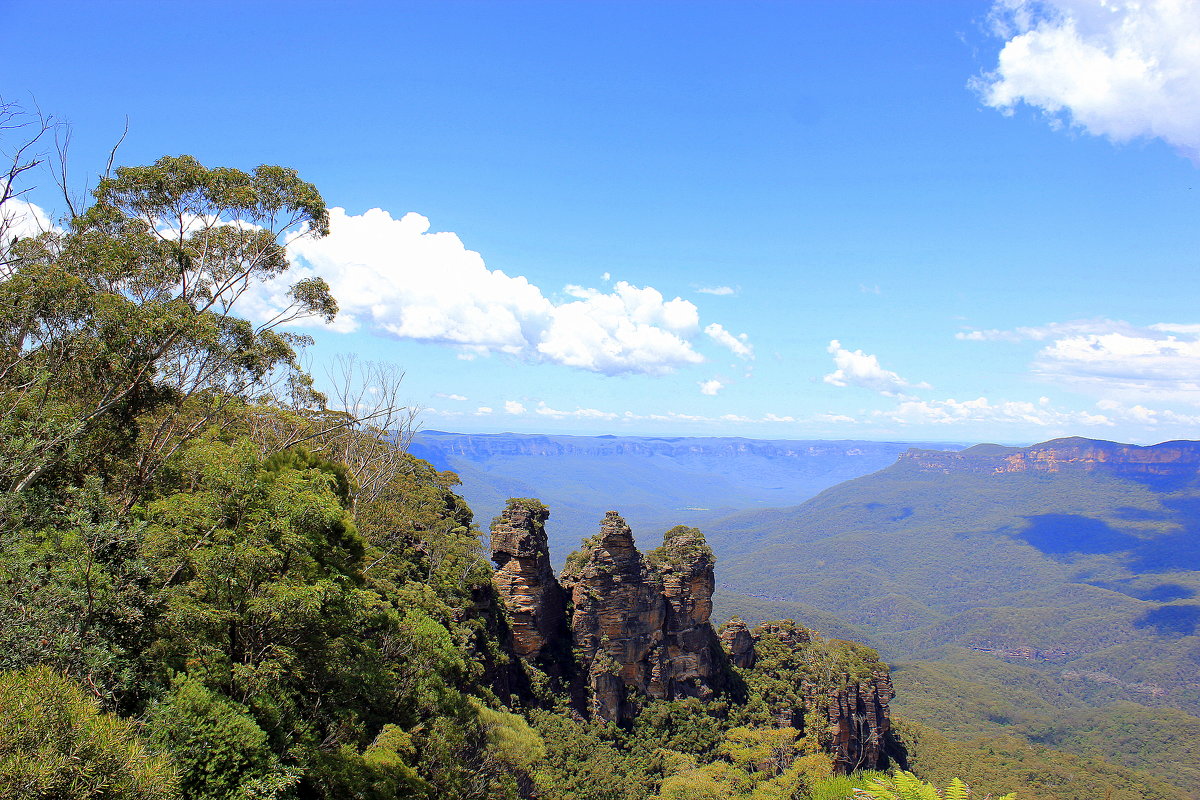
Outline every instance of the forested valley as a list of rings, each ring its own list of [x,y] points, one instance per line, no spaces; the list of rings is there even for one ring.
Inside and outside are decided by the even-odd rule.
[[[829,726],[831,699],[887,672],[873,650],[785,624],[756,632],[757,658],[738,665],[713,649],[718,678],[710,697],[622,695],[631,712],[611,721],[580,702],[579,677],[514,651],[511,612],[498,595],[476,517],[454,490],[458,478],[406,453],[403,436],[412,423],[397,403],[399,375],[390,368],[343,358],[325,395],[303,365],[310,341],[288,323],[335,317],[338,303],[320,278],[298,281],[273,317],[252,323],[239,302],[254,283],[286,274],[291,237],[325,235],[329,216],[319,191],[286,167],[209,168],[183,155],[106,172],[86,204],[71,205],[60,224],[31,237],[4,234],[0,259],[0,798],[113,798],[215,800],[286,798],[841,798],[864,786],[880,797],[926,797],[967,762],[993,764],[997,792],[1029,785],[1006,782],[1011,765],[1033,772],[1044,754],[964,753],[916,723],[879,733],[870,745],[892,757],[847,763]],[[1060,797],[1180,797],[1173,787],[1129,771],[1081,763]],[[634,562],[655,582],[676,568],[669,544]],[[577,584],[605,542],[595,539],[567,563]],[[687,529],[681,540],[711,575],[712,555],[701,534]],[[620,675],[600,651],[589,664],[591,678]],[[10,171],[2,199],[15,198],[28,158]],[[889,776],[857,767],[912,767]]]

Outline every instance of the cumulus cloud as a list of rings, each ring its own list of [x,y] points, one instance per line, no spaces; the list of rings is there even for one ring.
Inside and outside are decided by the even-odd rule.
[[[718,379],[713,379],[699,382],[700,393],[709,396],[716,396],[725,385]]]
[[[729,296],[734,295],[738,292],[735,288],[728,286],[717,286],[713,287],[699,287],[695,290],[700,293],[718,296]]]
[[[704,332],[717,343],[727,348],[741,359],[750,359],[754,358],[752,346],[748,342],[748,335],[744,333],[736,336],[727,330],[719,323],[712,323],[705,327]]]
[[[456,394],[436,393],[435,396],[439,398],[451,400],[456,401],[466,401],[468,398],[462,395]]]
[[[0,230],[9,239],[36,236],[55,228],[48,214],[40,207],[19,197],[13,197],[6,200],[0,212]]]
[[[507,414],[518,415],[525,413],[525,407],[521,402],[511,401],[505,401],[504,405],[504,409]]]
[[[972,81],[986,104],[1009,114],[1021,102],[1039,109],[1059,124],[1065,123],[1118,142],[1145,137],[1161,139],[1194,160],[1200,160],[1200,4],[1194,0],[999,0],[992,9],[997,33],[1006,40],[994,71]]]
[[[866,354],[860,350],[851,351],[844,348],[838,340],[832,340],[826,350],[834,357],[835,371],[824,376],[823,380],[832,385],[841,387],[856,386],[873,390],[887,396],[904,396],[907,390],[932,388],[926,383],[911,383],[892,371],[884,369],[875,355]]]
[[[396,338],[458,346],[460,358],[468,360],[493,353],[508,354],[528,361],[559,364],[606,374],[664,374],[705,360],[695,346],[702,329],[697,306],[679,297],[669,299],[656,289],[619,281],[603,291],[579,286],[566,286],[563,299],[553,299],[525,278],[488,268],[480,254],[467,249],[454,232],[431,232],[429,219],[412,212],[397,220],[378,208],[355,216],[338,207],[331,210],[331,234],[323,239],[293,238],[288,248],[295,267],[285,278],[246,298],[251,316],[264,317],[283,304],[287,285],[312,274],[327,279],[342,310],[331,327],[343,333],[362,329]],[[744,338],[737,339],[740,348],[748,348]]]
[[[1132,391],[1200,403],[1200,342],[1195,335],[1179,336],[1169,334],[1145,335],[1132,335],[1121,333],[1071,335],[1055,340],[1038,352],[1033,365],[1034,371],[1044,377],[1062,380],[1102,391]]]

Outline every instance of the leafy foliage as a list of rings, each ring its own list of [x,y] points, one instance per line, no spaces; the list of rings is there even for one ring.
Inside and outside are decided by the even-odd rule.
[[[27,800],[31,798],[55,798],[59,800],[176,800],[179,796],[176,777],[168,760],[148,749],[132,723],[100,710],[94,698],[88,698],[77,684],[45,666],[0,674],[0,797],[4,800]]]

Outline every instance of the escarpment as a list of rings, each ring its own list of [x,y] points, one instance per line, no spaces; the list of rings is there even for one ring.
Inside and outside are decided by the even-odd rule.
[[[1096,472],[1126,477],[1192,479],[1200,476],[1200,443],[1192,441],[1171,441],[1149,446],[1141,446],[1069,436],[1022,448],[987,444],[974,446],[958,452],[911,449],[899,457],[899,463],[924,472],[962,472],[983,474]]]
[[[493,524],[491,544],[496,586],[508,612],[512,652],[529,667],[569,680],[577,713],[628,726],[645,701],[695,698],[706,702],[719,696],[739,704],[752,692],[763,701],[744,713],[766,713],[765,723],[811,732],[831,753],[839,769],[884,768],[894,759],[903,764],[903,751],[892,737],[889,704],[894,694],[886,667],[871,649],[838,640],[827,641],[789,620],[750,627],[735,617],[717,634],[711,623],[715,559],[700,530],[679,525],[666,532],[662,546],[644,555],[636,548],[631,529],[616,511],[607,512],[598,532],[570,556],[558,579],[551,570],[544,527],[549,511],[535,500],[512,500]]]

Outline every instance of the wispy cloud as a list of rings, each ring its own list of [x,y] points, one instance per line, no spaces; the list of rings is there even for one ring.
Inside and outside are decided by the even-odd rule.
[[[705,287],[699,287],[695,289],[699,293],[718,296],[730,296],[738,294],[738,290],[733,287],[721,285],[723,286]]]
[[[735,335],[728,331],[719,323],[712,323],[705,327],[704,332],[714,341],[728,349],[741,359],[754,359],[753,347],[749,343],[747,334]]]

